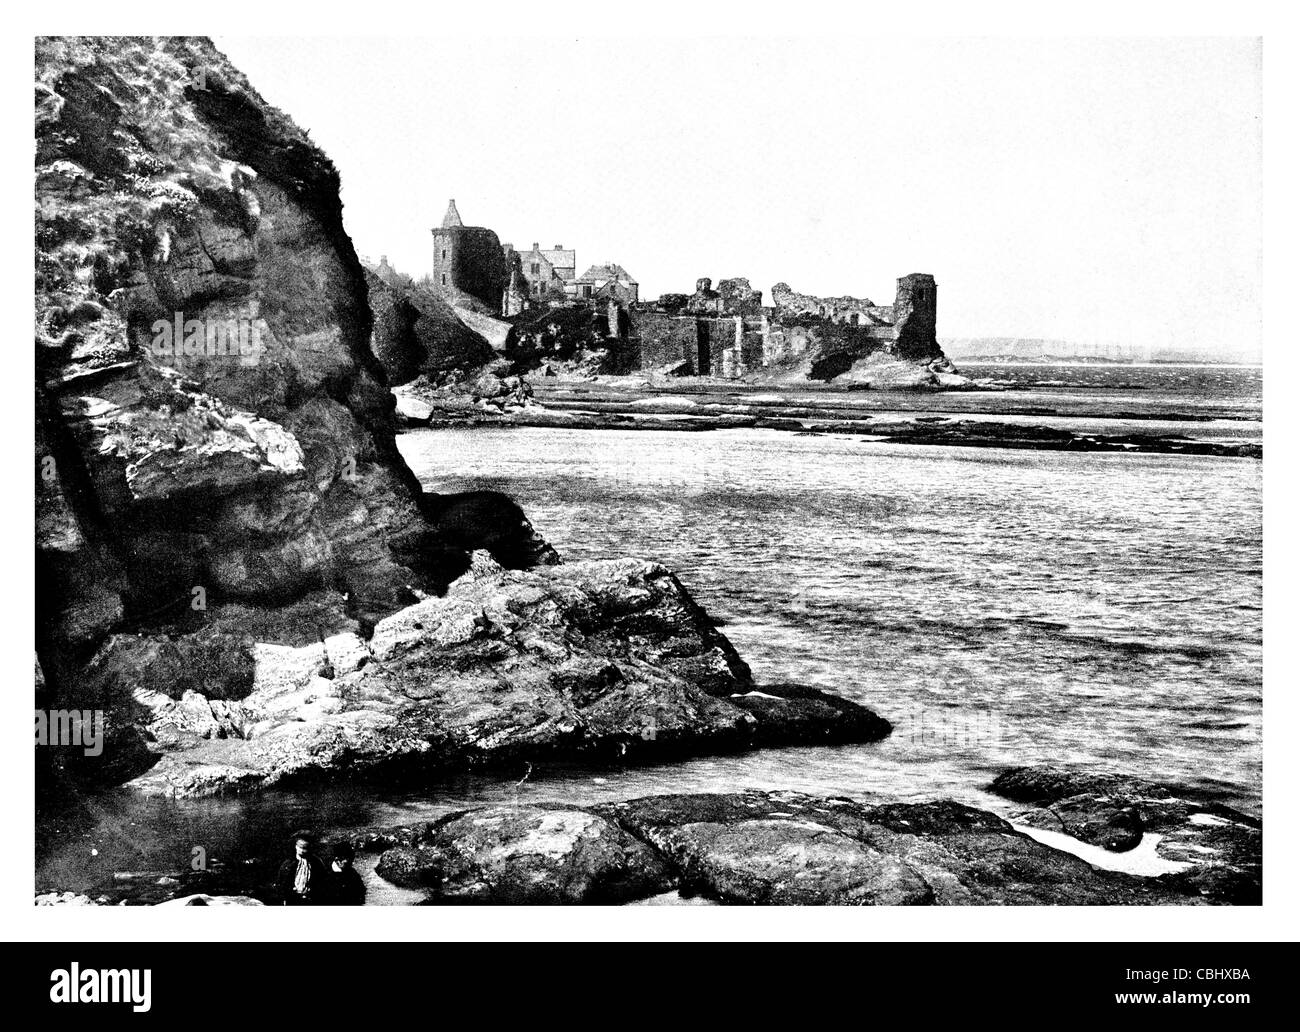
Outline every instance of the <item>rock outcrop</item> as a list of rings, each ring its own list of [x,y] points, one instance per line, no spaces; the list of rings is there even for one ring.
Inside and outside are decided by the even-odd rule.
[[[1149,876],[1100,868],[1065,850],[1040,843],[995,814],[946,800],[918,803],[876,803],[798,793],[750,791],[722,794],[656,796],[582,809],[532,806],[488,807],[455,813],[420,829],[405,829],[399,844],[382,835],[358,836],[358,847],[387,848],[376,873],[428,893],[430,902],[611,902],[649,897],[674,887],[683,897],[700,896],[720,903],[782,905],[1175,905],[1258,902],[1225,882],[1184,873]],[[1202,856],[1198,863],[1204,869],[1214,862]]]
[[[1112,852],[1123,853],[1150,842],[1157,858],[1187,868],[1175,877],[1192,892],[1237,903],[1259,902],[1261,891],[1262,826],[1260,820],[1218,803],[1200,800],[1184,788],[1119,774],[1068,771],[1052,767],[1024,767],[1005,772],[994,781],[991,790],[1009,799],[1034,805],[1013,818],[1022,825],[1063,834]]]
[[[430,825],[415,846],[397,846],[382,854],[375,873],[397,885],[430,890],[440,901],[526,905],[549,904],[613,904],[636,900],[668,890],[674,881],[666,864],[652,848],[614,822],[586,810],[555,807],[491,807],[451,815]]]
[[[514,372],[515,366],[507,360],[497,359],[467,376],[457,369],[434,377],[423,375],[394,389],[397,420],[403,427],[417,427],[457,422],[488,421],[523,411],[533,405],[534,390],[530,382]]]
[[[373,350],[391,385],[404,384],[422,375],[435,379],[455,371],[465,376],[492,363],[498,357],[486,339],[466,325],[448,302],[428,288],[384,278],[367,268],[366,277],[369,303],[374,317]]]
[[[754,687],[744,663],[666,568],[638,560],[543,565],[528,571],[505,571],[484,552],[477,552],[471,569],[441,597],[428,598],[378,622],[369,640],[343,626],[320,641],[293,645],[253,644],[250,670],[239,638],[223,629],[246,626],[242,614],[214,613],[212,635],[222,642],[224,664],[209,662],[205,690],[168,694],[165,679],[150,687],[136,684],[134,670],[156,667],[156,653],[177,646],[154,637],[114,636],[91,664],[102,698],[131,692],[141,726],[163,752],[160,762],[128,783],[138,793],[183,796],[246,790],[310,775],[347,773],[352,777],[381,769],[389,778],[445,772],[475,765],[584,757],[609,761],[780,743],[866,741],[887,735],[889,723],[853,703],[805,688]]]
[[[643,562],[561,566],[512,501],[493,493],[426,496],[394,446],[394,402],[384,369],[371,350],[374,294],[343,227],[337,170],[298,127],[268,104],[206,39],[171,39],[43,38],[36,45],[36,426],[38,704],[103,711],[106,746],[99,757],[58,750],[61,771],[93,784],[127,781],[139,791],[189,794],[261,786],[294,775],[366,770],[389,764],[441,768],[503,756],[751,744],[776,730],[741,697],[751,690],[743,664],[667,571]],[[845,703],[835,717],[814,719],[831,736],[883,733],[882,724]],[[419,339],[422,318],[447,326],[447,308],[423,309],[414,322],[398,301],[380,303],[381,334],[405,325]],[[407,340],[387,353],[395,371],[417,359]],[[485,357],[481,333],[449,343]],[[828,704],[802,700],[804,714]]]

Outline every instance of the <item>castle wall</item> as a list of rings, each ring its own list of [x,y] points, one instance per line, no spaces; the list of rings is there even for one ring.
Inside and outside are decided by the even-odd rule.
[[[687,366],[693,374],[736,379],[766,370],[806,365],[810,378],[827,380],[847,370],[855,360],[877,352],[891,353],[908,360],[928,359],[942,354],[935,337],[937,290],[933,277],[923,273],[900,278],[894,306],[878,306],[866,299],[816,297],[797,294],[781,283],[774,290],[775,307],[766,309],[756,304],[757,293],[738,290],[746,281],[726,281],[731,295],[740,295],[747,306],[742,314],[720,314],[727,301],[703,279],[681,314],[640,310],[634,311],[626,351],[629,367],[639,359],[641,369]]]
[[[640,369],[652,369],[689,363],[691,370],[698,371],[698,332],[695,319],[646,311],[634,311],[632,315],[630,335],[640,354]]]

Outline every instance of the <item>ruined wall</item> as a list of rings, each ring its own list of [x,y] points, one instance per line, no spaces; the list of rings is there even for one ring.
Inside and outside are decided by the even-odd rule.
[[[936,337],[937,290],[932,275],[914,274],[899,278],[895,306],[879,306],[867,298],[814,296],[798,293],[782,282],[772,288],[773,308],[761,306],[761,292],[752,289],[744,278],[722,280],[715,291],[709,278],[698,279],[694,295],[666,295],[659,306],[668,311],[636,311],[629,346],[641,352],[641,369],[683,365],[683,372],[735,379],[759,374],[790,375],[826,381],[846,372],[855,361],[883,351],[913,362],[942,356]]]
[[[737,277],[720,280],[717,286],[717,291],[723,302],[723,314],[757,317],[762,314],[762,291],[754,289],[747,278]]]
[[[853,325],[866,325],[892,323],[894,314],[891,308],[877,305],[868,298],[855,298],[850,296],[824,297],[804,294],[794,291],[787,283],[777,283],[772,289],[772,299],[778,318],[800,320],[807,318],[823,318],[833,322],[847,322]]]
[[[810,380],[828,381],[846,372],[856,361],[869,355],[893,350],[894,327],[856,326],[850,323],[806,318],[797,322],[773,324],[767,343],[768,368],[796,370]]]
[[[745,277],[722,279],[714,290],[711,278],[703,277],[696,280],[695,292],[691,295],[665,295],[665,298],[685,297],[683,308],[688,312],[703,316],[735,316],[756,317],[762,313],[762,292],[754,289]]]
[[[698,369],[698,337],[695,319],[642,310],[633,310],[630,316],[629,345],[640,353],[639,367],[646,370],[684,366],[693,373]]]

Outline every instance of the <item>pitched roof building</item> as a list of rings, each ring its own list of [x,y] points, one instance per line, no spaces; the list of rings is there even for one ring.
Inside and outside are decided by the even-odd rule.
[[[639,299],[639,284],[623,267],[615,263],[605,263],[591,266],[582,276],[575,279],[576,296],[581,299],[597,299],[612,298],[624,303],[636,303]]]
[[[528,284],[528,296],[537,299],[564,295],[566,285],[572,281],[576,270],[576,250],[566,250],[559,244],[550,249],[541,249],[538,243],[534,242],[530,250],[517,252],[521,263],[522,273]],[[507,243],[504,247],[508,258],[514,247]]]

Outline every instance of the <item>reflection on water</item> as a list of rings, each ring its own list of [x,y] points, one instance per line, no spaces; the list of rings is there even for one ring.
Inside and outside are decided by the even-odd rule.
[[[144,802],[113,793],[93,801],[94,820],[73,820],[38,869],[38,885],[68,889],[112,885],[114,871],[135,873],[141,886],[185,872],[197,844],[230,881],[269,882],[268,847],[302,824],[332,832],[420,820],[475,802],[600,801],[668,791],[721,791],[750,786],[922,799],[945,795],[1006,812],[1007,804],[983,791],[999,768],[1027,763],[1104,767],[1184,782],[1251,812],[1259,813],[1262,632],[1261,463],[1210,457],[1015,451],[867,444],[850,437],[745,430],[692,433],[532,429],[475,430],[404,434],[401,449],[428,489],[496,488],[516,497],[542,533],[569,559],[636,555],[660,559],[675,569],[748,660],[758,681],[811,683],[866,704],[895,723],[892,737],[867,745],[772,750],[637,768],[538,767],[521,789],[505,778],[468,776],[415,792],[347,785],[224,800]],[[373,902],[408,902],[410,896],[369,875]]]

